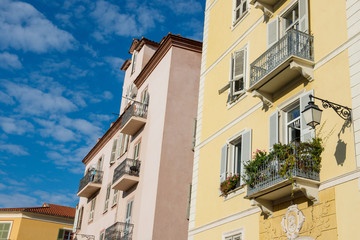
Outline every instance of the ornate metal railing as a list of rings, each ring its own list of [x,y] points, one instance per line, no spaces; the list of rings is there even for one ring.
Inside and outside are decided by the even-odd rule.
[[[292,56],[296,56],[305,59],[313,61],[314,60],[313,51],[313,36],[307,34],[294,29],[287,32],[282,38],[259,57],[250,65],[250,87],[257,83],[261,79],[268,74],[273,70],[284,62],[288,57]]]
[[[115,168],[113,178],[113,184],[125,174],[136,176],[139,176],[140,169],[140,165],[141,165],[139,160],[135,160],[127,158],[121,164]]]
[[[132,240],[133,224],[121,222],[116,222],[116,223],[112,225],[108,228],[105,231],[105,240]]]
[[[96,183],[101,183],[102,181],[103,175],[103,171],[94,170],[90,170],[80,181],[79,188],[78,192],[80,192],[87,184],[91,182]]]
[[[128,109],[125,110],[125,112],[122,117],[120,126],[122,127],[128,122],[130,118],[134,116],[139,117],[146,118],[147,116],[147,112],[148,108],[147,104],[145,104],[138,102],[133,102],[132,105],[130,105]]]
[[[267,163],[260,166],[255,174],[255,179],[254,183],[250,186],[248,186],[247,191],[248,195],[250,195],[268,187],[270,187],[284,180],[288,179],[287,176],[296,177],[300,177],[304,178],[318,181],[320,180],[318,171],[316,171],[314,167],[314,163],[310,156],[306,157],[302,156],[301,159],[296,157],[295,158],[295,162],[293,168],[287,172],[284,176],[281,176],[280,171],[284,165],[289,163],[278,161],[275,157],[275,159]]]

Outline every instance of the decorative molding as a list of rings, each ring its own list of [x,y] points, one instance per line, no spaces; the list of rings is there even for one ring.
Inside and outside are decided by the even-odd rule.
[[[237,213],[217,220],[189,230],[189,238],[204,231],[217,227],[221,225],[226,224],[230,222],[238,220],[251,215],[256,214],[260,212],[259,208],[255,207],[242,211]]]
[[[281,224],[283,230],[286,234],[288,238],[288,239],[293,240],[297,238],[305,220],[305,217],[303,213],[299,210],[297,204],[289,206],[285,215],[282,219]]]
[[[360,178],[360,168],[355,170],[335,177],[327,180],[320,183],[319,190],[320,191],[345,183],[349,181],[351,181]]]
[[[236,118],[232,121],[224,126],[224,127],[220,129],[203,141],[197,145],[196,144],[195,149],[199,149],[210,142],[223,133],[228,130],[235,125],[257,110],[263,106],[262,102],[259,102],[259,103],[255,105],[251,108],[246,111],[241,115]]]
[[[202,42],[201,42],[180,36],[169,33],[160,43],[160,45],[148,62],[143,68],[139,74],[134,81],[134,83],[139,89],[142,85],[164,57],[172,47],[175,47],[195,52],[202,53]]]
[[[252,92],[252,96],[254,97],[258,97],[263,103],[264,105],[268,107],[272,107],[273,105],[272,98],[273,97],[269,95],[271,94],[267,94],[258,90],[253,90]]]
[[[304,64],[298,61],[294,60],[291,62],[290,63],[290,69],[292,70],[296,70],[300,72],[300,74],[310,82],[314,80],[313,65]]]
[[[84,158],[82,161],[85,165],[96,156],[99,152],[117,132],[119,129],[120,131],[121,116],[117,118],[117,119],[105,133],[95,145],[88,153]]]
[[[203,72],[202,71],[201,76],[204,75],[208,74],[217,64],[231,52],[232,52],[234,48],[250,34],[257,26],[263,22],[263,17],[261,17],[249,28],[248,28],[246,32],[242,35],[226,50]]]

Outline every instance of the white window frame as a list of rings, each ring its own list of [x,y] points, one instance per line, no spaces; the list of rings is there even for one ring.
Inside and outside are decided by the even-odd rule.
[[[90,203],[89,219],[88,222],[90,222],[94,219],[95,207],[96,201],[96,197],[92,199]]]
[[[227,177],[232,176],[236,174],[240,174],[240,186],[244,185],[245,183],[241,177],[244,173],[244,163],[251,160],[252,140],[252,129],[244,129],[238,133],[227,140],[225,145],[221,147],[220,173],[220,184],[225,181]],[[235,146],[240,144],[241,151],[236,152]],[[236,157],[240,152],[240,162],[238,162]],[[237,171],[239,167],[239,172]],[[221,196],[221,191],[220,194]]]
[[[120,140],[117,138],[116,137],[113,141],[113,142],[110,158],[110,165],[111,165],[115,162],[117,158],[116,159],[118,144],[117,142]]]
[[[103,211],[104,213],[108,211],[109,202],[111,189],[111,184],[108,184],[106,191],[106,196],[104,205],[104,209]]]
[[[230,105],[240,98],[240,97],[246,93],[247,86],[248,82],[248,54],[249,46],[247,43],[246,45],[232,53],[230,59],[229,90],[229,95],[228,104]],[[243,73],[236,76],[234,76],[235,74],[235,65],[236,63],[235,58],[236,60],[235,55],[241,51],[245,51],[242,53],[244,54],[243,59]],[[235,91],[235,86],[236,82],[241,80],[242,79],[243,83],[243,87],[240,91]]]
[[[248,13],[249,9],[249,4],[248,0],[233,0],[233,21],[232,25],[234,26],[235,25]],[[239,16],[237,19],[236,14],[237,10],[240,10]],[[244,12],[243,9],[243,4],[246,4],[246,9]],[[240,1],[240,3],[237,7],[237,1]]]
[[[228,240],[229,238],[231,239],[238,236],[239,235],[241,236],[240,240],[244,240],[245,238],[245,232],[244,227],[243,227],[233,230],[225,232],[222,235],[222,240]]]
[[[5,238],[8,239],[9,239],[12,227],[13,222],[11,221],[0,221],[0,224],[10,224],[10,225],[7,237]]]
[[[297,105],[301,106],[300,107],[300,141],[304,141],[305,138],[306,140],[305,134],[309,134],[313,137],[315,137],[315,132],[312,128],[307,126],[304,128],[305,123],[303,121],[301,112],[303,106],[308,104],[306,103],[302,103],[301,105],[301,99],[306,96],[310,94],[314,95],[314,94],[313,90],[307,91],[304,89],[300,91],[282,103],[279,104],[277,108],[278,114],[279,114],[278,119],[278,136],[276,142],[288,143],[289,141],[287,125],[287,112],[292,109]],[[272,146],[270,146],[270,151],[272,148]]]
[[[139,158],[140,154],[141,141],[139,141],[135,144],[134,149],[134,155],[133,159],[138,161],[140,157]]]
[[[113,195],[112,206],[112,207],[116,205],[118,202],[118,198],[119,190],[114,189]]]
[[[134,49],[132,59],[132,63],[131,74],[132,74],[134,73],[136,69],[135,70],[136,66],[137,56],[138,52],[135,50]]]

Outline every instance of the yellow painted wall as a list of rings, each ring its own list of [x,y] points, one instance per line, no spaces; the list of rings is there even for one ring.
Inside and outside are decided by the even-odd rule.
[[[12,221],[13,223],[11,228],[10,237],[11,240],[48,240],[52,239],[56,240],[58,235],[59,230],[64,228],[68,229],[72,229],[72,224],[62,224],[60,223],[43,221],[35,219],[20,218],[4,218],[0,216],[0,221]],[[53,221],[61,221],[60,219],[55,217],[51,218],[46,216],[47,219],[51,219]]]
[[[249,65],[267,49],[266,42],[266,22],[262,20],[263,12],[250,5],[250,12],[237,27],[232,27],[232,0],[217,0],[210,10],[206,63],[199,156],[200,156],[197,181],[195,228],[205,226],[238,212],[244,211],[250,208],[250,201],[243,198],[247,191],[227,200],[219,195],[219,180],[221,147],[225,144],[227,139],[245,129],[252,129],[252,151],[269,148],[269,117],[277,108],[281,104],[296,94],[314,89],[315,95],[343,105],[351,107],[351,98],[348,54],[347,50],[337,53],[330,58],[329,54],[347,41],[346,7],[345,1],[331,0],[309,0],[309,16],[310,32],[314,37],[314,81],[310,82],[302,80],[285,89],[283,93],[275,97],[275,101],[272,107],[266,110],[261,107],[237,123],[230,126],[235,119],[253,109],[261,103],[260,99],[252,97],[251,93],[248,93],[232,106],[227,105],[227,91],[219,95],[217,91],[228,83],[230,76],[230,54],[248,44],[248,58],[247,81],[249,81]],[[330,203],[329,211],[332,211],[328,218],[323,219],[330,222],[328,228],[306,226],[306,233],[313,236],[320,234],[317,239],[360,239],[356,232],[349,229],[360,216],[360,207],[351,208],[355,205],[359,206],[360,199],[358,181],[353,181],[320,191],[320,203],[313,205],[301,202],[301,208],[308,216],[312,216]],[[353,128],[343,128],[344,121],[331,109],[324,109],[322,116],[322,126],[317,126],[316,135],[323,138],[325,150],[322,155],[322,169],[319,177],[322,182],[356,170],[353,132]],[[207,230],[195,235],[193,239],[221,239],[221,233],[240,227],[245,227],[246,239],[259,239],[259,225],[263,220],[257,215],[242,219]],[[339,162],[335,156],[337,143],[341,141],[347,146],[344,155],[344,162]],[[293,1],[287,0],[273,13],[272,20]],[[322,108],[320,101],[315,102]],[[351,218],[343,219],[352,214]],[[239,44],[233,44],[240,39]],[[249,231],[255,234],[249,236]],[[279,239],[285,239],[283,234]],[[277,214],[284,214],[283,210]],[[246,32],[250,33],[244,36]]]

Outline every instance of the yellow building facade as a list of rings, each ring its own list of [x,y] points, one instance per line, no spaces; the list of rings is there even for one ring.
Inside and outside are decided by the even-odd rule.
[[[360,2],[353,0],[207,0],[205,10],[204,37],[195,149],[188,240],[293,239],[360,239],[360,233],[354,229],[360,216],[359,106],[360,80],[360,14]],[[322,111],[321,123],[314,129],[306,124],[303,112],[311,98]],[[322,138],[321,165],[315,155],[298,149],[315,138]],[[236,185],[224,193],[220,188],[221,183],[226,183],[222,189],[232,183],[233,176],[237,176]],[[282,149],[290,153],[286,158],[281,158],[278,152]],[[267,160],[261,160],[260,155],[265,152]],[[257,166],[251,173],[248,166]],[[351,108],[337,108],[338,104]],[[261,165],[253,165],[258,160]],[[251,182],[249,176],[255,176]],[[286,163],[291,167],[285,168]]]
[[[40,207],[24,208],[6,208],[0,209],[0,240],[31,240],[35,239],[44,240],[54,239],[61,240],[68,240],[72,239],[72,230],[75,214],[75,208],[68,207],[57,205],[44,203],[44,205]]]

